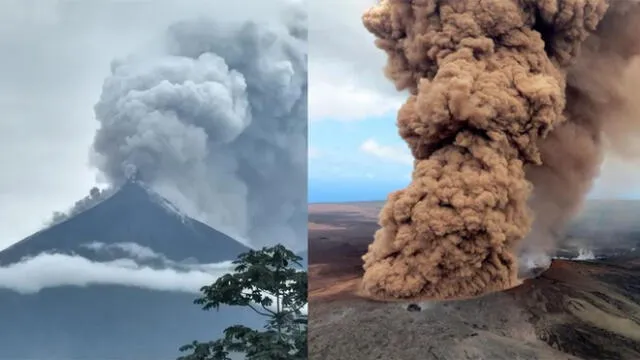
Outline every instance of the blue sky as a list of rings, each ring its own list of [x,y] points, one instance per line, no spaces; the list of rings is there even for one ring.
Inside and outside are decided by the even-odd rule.
[[[412,166],[412,159],[405,143],[398,135],[395,123],[396,111],[390,111],[384,115],[350,120],[331,118],[311,119],[309,125],[309,203],[329,202],[372,201],[385,199],[389,192],[404,188],[409,183]],[[640,179],[634,165],[610,159],[603,167],[601,174],[588,198],[640,198],[640,193],[635,185]]]
[[[398,135],[395,123],[396,111],[388,111],[383,115],[348,118],[311,118],[309,125],[309,194],[308,199],[310,203],[328,202],[373,201],[386,199],[388,193],[405,187],[409,183],[412,166],[412,159],[405,143]],[[611,198],[634,199],[640,198],[640,192],[635,184],[640,183],[640,176],[634,164],[609,157],[602,167],[601,174],[587,198]]]
[[[380,200],[385,199],[388,192],[402,188],[408,184],[411,171],[411,158],[405,144],[398,135],[395,123],[396,113],[404,98],[385,77],[383,70],[386,60],[384,52],[374,46],[374,37],[367,32],[362,23],[361,16],[372,4],[371,0],[333,1],[330,7],[321,1],[308,2],[308,12],[314,14],[309,21],[309,202],[326,202]]]
[[[331,119],[312,121],[309,126],[309,202],[318,202],[380,200],[385,199],[388,192],[405,187],[409,182],[412,159],[405,144],[398,136],[395,124],[395,111],[385,115],[360,120],[346,121]]]

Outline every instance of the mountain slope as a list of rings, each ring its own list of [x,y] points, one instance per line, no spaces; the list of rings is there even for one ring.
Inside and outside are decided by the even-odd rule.
[[[549,269],[518,287],[476,298],[464,300],[381,303],[362,298],[358,294],[363,274],[362,259],[378,227],[376,215],[382,203],[315,204],[310,206],[309,241],[311,256],[309,267],[309,359],[367,360],[372,359],[430,359],[449,360],[472,359],[510,360],[514,359],[575,360],[640,360],[640,251],[631,250],[640,245],[636,220],[640,211],[640,202],[617,202],[601,201],[589,203],[587,209],[575,222],[570,233],[583,235],[581,239],[563,239],[560,243],[565,256],[572,258],[580,254],[580,249],[587,249],[600,259],[595,261],[553,260]],[[610,239],[603,242],[602,234],[612,235]],[[625,250],[624,256],[620,256],[620,248]]]
[[[237,323],[261,328],[264,322],[251,311],[241,308],[221,307],[219,311],[205,312],[192,302],[199,294],[177,291],[175,285],[188,277],[184,271],[192,263],[210,263],[233,260],[248,248],[230,237],[197,221],[182,215],[168,202],[139,183],[131,181],[101,203],[65,221],[43,230],[0,252],[0,286],[0,359],[23,360],[145,360],[176,359],[178,347],[194,340],[208,341],[218,338],[224,328]],[[85,286],[59,286],[69,283],[56,278],[60,274],[51,267],[68,266],[69,258],[63,259],[64,264],[50,262],[34,270],[35,265],[26,263],[16,264],[26,257],[36,256],[45,252],[79,255],[94,262],[76,272],[93,270],[94,274],[74,273],[64,275],[80,279],[105,276],[105,266],[101,266],[101,273],[94,269],[95,264],[125,258],[130,263],[149,267],[137,272],[136,276],[146,281],[145,275],[153,274],[149,287],[156,290],[138,288],[140,282],[123,285],[119,281],[132,275],[122,275],[122,266],[118,280],[90,282],[77,281],[72,283]],[[47,286],[37,292],[24,294],[13,291],[23,283],[43,283]],[[141,257],[117,247],[123,243],[136,246],[128,250],[144,250]],[[172,287],[161,287],[165,275],[173,282]],[[27,273],[14,270],[21,264],[30,269]],[[154,257],[163,261],[153,263]],[[187,264],[181,270],[179,264]]]
[[[223,329],[233,324],[242,324],[256,328],[264,324],[253,312],[241,308],[221,307],[220,311],[205,312],[192,303],[198,294],[158,291],[120,286],[94,286],[85,287],[60,287],[45,289],[35,294],[22,294],[0,289],[0,359],[18,360],[169,360],[177,358],[179,347],[194,340],[207,341],[219,338]]]
[[[76,253],[93,260],[105,260],[86,248],[86,244],[95,243],[111,244],[126,242],[132,242],[150,248],[172,260],[179,261],[190,258],[202,263],[218,262],[233,259],[240,253],[249,249],[230,237],[200,222],[179,214],[170,203],[147,189],[138,182],[130,181],[113,195],[101,203],[63,222],[36,233],[0,252],[0,264],[4,265],[17,262],[22,258],[49,251],[64,253]]]

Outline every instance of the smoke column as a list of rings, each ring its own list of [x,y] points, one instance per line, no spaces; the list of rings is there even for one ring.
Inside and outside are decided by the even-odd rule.
[[[519,260],[537,252],[548,256],[553,252],[556,235],[578,210],[598,173],[606,149],[626,157],[634,155],[632,138],[639,129],[638,103],[628,88],[640,82],[640,68],[635,58],[640,51],[640,11],[637,1],[563,0],[383,0],[362,17],[366,28],[377,37],[376,45],[389,55],[386,73],[399,90],[409,90],[410,96],[398,113],[399,132],[408,144],[415,159],[411,185],[390,195],[379,220],[381,226],[364,259],[363,293],[378,299],[470,297],[519,285]]]
[[[92,161],[114,187],[126,181],[128,172],[135,168],[137,178],[179,206],[187,213],[221,230],[230,229],[236,234],[251,239],[253,245],[261,246],[278,242],[294,248],[306,247],[307,91],[307,34],[303,3],[293,3],[274,23],[240,23],[235,26],[219,24],[206,18],[176,23],[167,29],[164,46],[159,54],[134,56],[113,61],[110,75],[104,83],[101,98],[95,106],[95,113],[100,125],[94,139]]]

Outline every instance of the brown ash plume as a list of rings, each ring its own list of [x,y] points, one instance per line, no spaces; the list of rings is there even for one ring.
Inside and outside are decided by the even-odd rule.
[[[630,46],[638,29],[637,2],[611,4],[603,0],[384,0],[363,15],[364,24],[377,38],[376,43],[389,57],[386,73],[399,90],[409,89],[411,95],[398,113],[399,132],[408,144],[415,159],[411,184],[405,189],[392,193],[380,215],[380,228],[364,259],[363,291],[369,296],[382,299],[468,297],[519,285],[517,255],[527,251],[552,251],[554,233],[573,216],[598,172],[606,139],[629,135],[629,129],[637,129],[635,119],[619,112],[629,100],[620,81],[640,46]],[[607,65],[607,61],[616,62],[617,68]]]
[[[521,245],[521,251],[551,253],[555,246],[555,234],[560,233],[565,225],[579,210],[586,194],[591,187],[593,180],[598,176],[605,153],[628,160],[640,153],[634,142],[640,129],[640,98],[636,90],[640,82],[640,36],[640,8],[637,1],[620,1],[613,3],[597,30],[582,45],[581,52],[567,72],[566,104],[565,113],[567,120],[539,143],[542,159],[542,166],[530,166],[526,169],[527,177],[534,185],[534,193],[529,203],[535,214],[533,230]]]

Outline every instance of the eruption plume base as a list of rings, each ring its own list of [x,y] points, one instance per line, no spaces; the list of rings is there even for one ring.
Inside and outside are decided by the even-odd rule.
[[[366,299],[371,301],[389,303],[391,302],[396,303],[410,303],[430,301],[445,302],[461,301],[475,299],[487,296],[494,293],[508,290],[522,285],[527,279],[518,279],[511,287],[498,289],[488,288],[483,292],[476,295],[467,295],[443,297],[435,296],[421,295],[413,297],[404,297],[382,296],[367,291],[364,281],[361,281],[355,295],[358,297]]]
[[[545,254],[525,254],[523,260],[519,264],[518,276],[510,285],[505,287],[497,286],[486,286],[480,293],[469,295],[436,296],[422,295],[411,297],[398,297],[382,295],[368,291],[364,279],[360,279],[355,294],[358,297],[377,302],[389,302],[408,303],[428,301],[460,301],[474,299],[484,297],[493,293],[500,292],[519,287],[529,280],[539,277],[551,267],[553,260]],[[577,258],[574,260],[581,260]]]
[[[484,139],[466,131],[458,134],[454,143],[433,153],[430,158],[416,161],[412,182],[407,188],[391,194],[380,216],[381,229],[376,233],[375,240],[364,257],[365,273],[363,280],[365,291],[375,298],[432,298],[473,297],[487,292],[504,290],[518,285],[516,257],[510,252],[517,240],[526,234],[529,218],[526,208],[519,205],[526,202],[530,188],[524,177],[522,162],[516,156],[516,149],[508,144],[506,137],[498,133],[491,133],[492,140]]]

